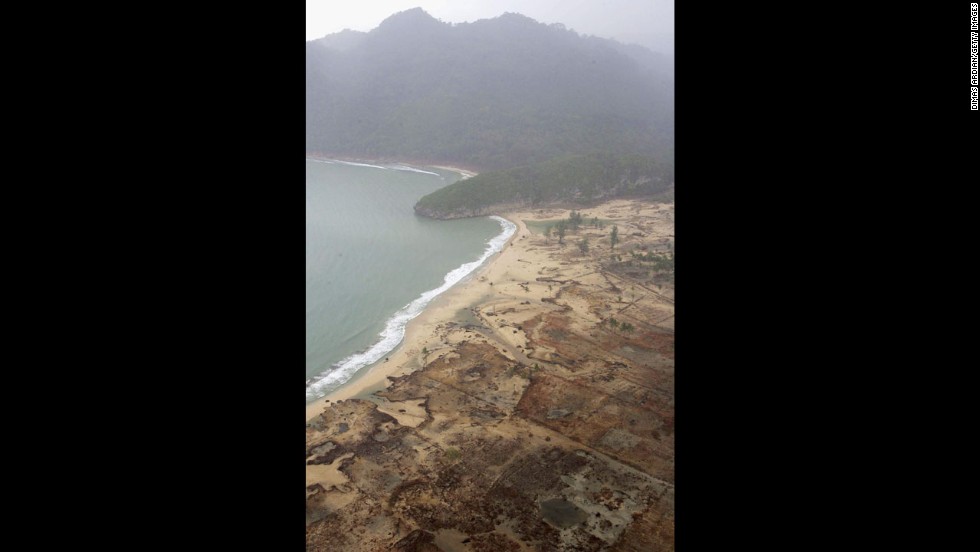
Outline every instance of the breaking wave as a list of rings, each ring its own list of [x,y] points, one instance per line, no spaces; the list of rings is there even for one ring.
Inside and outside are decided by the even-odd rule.
[[[482,255],[476,260],[462,265],[446,274],[443,284],[437,288],[422,293],[419,297],[403,307],[387,320],[384,330],[379,334],[379,340],[366,350],[352,355],[332,365],[330,369],[307,381],[306,395],[308,401],[318,398],[348,381],[357,371],[382,359],[401,343],[404,337],[406,324],[419,315],[431,301],[470,274],[491,256],[502,250],[517,228],[515,224],[501,217],[490,216],[502,226],[502,232],[488,241],[487,246]]]

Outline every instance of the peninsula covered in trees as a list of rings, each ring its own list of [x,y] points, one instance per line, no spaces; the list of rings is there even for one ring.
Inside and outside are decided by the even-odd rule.
[[[533,207],[550,203],[567,203],[585,205],[616,198],[662,196],[671,193],[673,184],[673,165],[648,156],[601,154],[600,153],[556,159],[530,166],[491,172],[457,182],[423,197],[415,206],[416,213],[436,218],[454,218],[485,215],[507,207]]]
[[[458,168],[467,177],[417,199],[415,214],[442,219],[495,215],[514,226],[497,252],[405,326],[404,340],[385,359],[306,407],[306,547],[308,551],[359,552],[364,550],[555,551],[674,550],[674,267],[673,60],[644,48],[579,34],[559,24],[546,25],[515,13],[457,25],[440,21],[418,8],[393,15],[369,32],[343,31],[307,43],[307,152],[313,161],[336,159],[380,165],[397,164]],[[456,227],[484,221],[415,222],[420,226]],[[389,263],[393,282],[412,267]],[[421,191],[398,209],[407,209]]]

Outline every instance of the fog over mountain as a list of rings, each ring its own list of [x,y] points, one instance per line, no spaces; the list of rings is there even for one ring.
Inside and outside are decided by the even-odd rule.
[[[508,13],[496,18],[457,24],[443,23],[418,8],[394,14],[370,32],[345,31],[307,42],[307,151],[334,155],[454,163],[489,171],[541,162],[562,155],[609,151],[621,154],[639,154],[669,161],[673,154],[673,60],[640,46],[580,35],[559,24],[546,25],[519,14]]]
[[[358,31],[369,31],[390,15],[411,8],[420,7],[439,20],[450,23],[461,23],[496,17],[504,13],[520,13],[546,24],[561,23],[583,35],[591,35],[644,46],[654,51],[673,57],[674,45],[674,0],[372,0],[368,2],[337,2],[333,0],[306,0],[306,39],[312,40],[347,29]]]

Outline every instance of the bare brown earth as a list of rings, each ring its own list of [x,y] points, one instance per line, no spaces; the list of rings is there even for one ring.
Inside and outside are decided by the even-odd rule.
[[[653,551],[674,549],[674,428],[673,277],[631,260],[630,251],[667,251],[673,243],[673,205],[620,200],[583,211],[587,224],[593,215],[610,221],[603,230],[587,226],[565,237],[564,244],[529,231],[525,222],[563,218],[568,210],[521,212],[504,215],[520,225],[511,246],[472,286],[479,286],[478,300],[462,305],[453,320],[441,320],[417,340],[430,352],[423,356],[420,347],[411,348],[384,390],[328,404],[307,423],[307,550],[328,551]],[[618,225],[621,242],[611,251],[608,237],[612,224]],[[632,332],[611,328],[609,317],[634,325]],[[590,252],[583,255],[576,244],[587,236]]]

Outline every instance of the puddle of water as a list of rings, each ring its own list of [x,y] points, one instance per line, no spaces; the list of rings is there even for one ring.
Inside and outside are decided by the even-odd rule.
[[[562,529],[574,526],[584,521],[588,518],[588,514],[567,500],[559,498],[544,501],[540,503],[541,514],[545,521]]]

